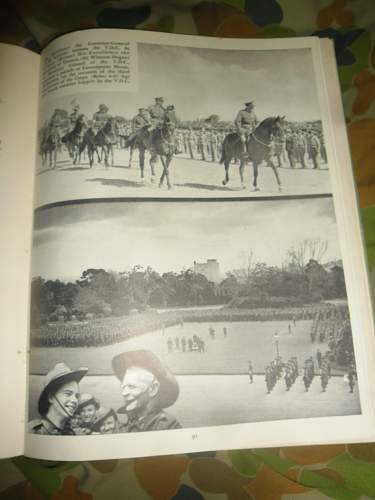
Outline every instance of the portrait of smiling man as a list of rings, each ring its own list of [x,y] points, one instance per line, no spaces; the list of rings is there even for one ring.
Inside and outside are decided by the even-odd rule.
[[[176,429],[182,427],[175,418],[164,411],[164,409],[173,405],[178,398],[179,390],[178,382],[175,377],[153,352],[146,350],[137,350],[122,353],[114,357],[112,361],[113,370],[121,385],[121,392],[125,405],[119,409],[118,413],[127,415],[128,422],[120,427],[120,432],[138,432],[159,430]]]
[[[80,380],[85,376],[88,370],[84,368],[73,370],[63,363],[57,363],[55,367],[46,374],[43,389],[39,397],[38,404],[38,410],[41,418],[29,422],[29,432],[34,434],[51,435],[74,435],[75,433],[71,427],[70,422],[76,411],[79,403],[80,392],[79,385]]]

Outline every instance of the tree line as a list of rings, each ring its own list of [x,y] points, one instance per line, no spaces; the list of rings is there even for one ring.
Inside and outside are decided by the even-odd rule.
[[[126,272],[117,272],[100,269],[86,269],[78,281],[66,282],[59,280],[46,280],[41,277],[36,277],[32,280],[31,291],[31,325],[35,328],[47,322],[62,320],[78,320],[109,316],[122,316],[136,311],[143,311],[155,308],[200,306],[227,303],[229,307],[274,307],[297,306],[318,303],[323,300],[346,298],[346,292],[343,270],[340,263],[334,263],[330,266],[324,266],[315,259],[310,258],[306,263],[301,261],[297,263],[291,259],[287,264],[280,267],[270,266],[261,262],[251,263],[228,273],[221,283],[214,284],[201,274],[195,273],[190,269],[184,269],[179,272],[167,272],[161,274],[149,267],[135,266]]]

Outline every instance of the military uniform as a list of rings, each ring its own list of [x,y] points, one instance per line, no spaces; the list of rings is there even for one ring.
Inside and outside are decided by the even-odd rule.
[[[28,425],[28,429],[29,433],[41,435],[75,435],[75,433],[68,422],[65,424],[64,428],[61,429],[56,426],[49,420],[45,418],[41,418],[30,421]]]
[[[61,138],[61,135],[62,121],[60,116],[56,114],[53,114],[48,124],[48,133],[52,135],[59,136],[57,137]]]
[[[242,142],[245,142],[247,137],[255,128],[258,120],[254,112],[244,109],[239,111],[235,120],[235,124],[237,132],[240,136]]]
[[[296,142],[294,133],[289,133],[286,137],[285,143],[285,147],[288,157],[291,168],[295,168],[295,144]]]
[[[142,128],[146,126],[151,124],[150,120],[149,120],[145,114],[139,113],[133,118],[132,123],[132,128],[133,132],[136,132]]]
[[[69,118],[69,130],[71,131],[73,130],[78,119],[80,112],[79,114],[79,109],[76,108],[70,115]]]
[[[104,127],[104,126],[111,117],[111,115],[106,111],[98,111],[94,113],[93,118],[93,127],[95,131],[98,131]]]
[[[320,150],[320,144],[319,140],[313,133],[309,133],[307,137],[307,151],[309,156],[312,160],[314,167],[313,165],[314,170],[318,168],[318,162],[317,158]]]
[[[301,130],[297,135],[296,137],[295,154],[296,152],[297,162],[299,162],[300,163],[302,168],[306,168],[306,166],[304,156],[306,152],[306,139]]]
[[[153,127],[155,128],[159,125],[160,125],[164,118],[166,111],[166,110],[163,105],[159,103],[155,103],[155,104],[149,107],[148,109]]]
[[[182,427],[177,420],[172,416],[168,414],[164,411],[154,412],[138,418],[133,419],[129,419],[127,423],[120,427],[120,432],[140,432],[162,430],[178,429]]]

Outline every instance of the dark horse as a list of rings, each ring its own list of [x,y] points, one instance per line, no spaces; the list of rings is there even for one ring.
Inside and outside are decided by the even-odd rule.
[[[104,158],[105,166],[108,167],[109,165],[109,156],[111,156],[111,161],[112,167],[114,164],[114,146],[118,140],[118,126],[115,118],[111,117],[110,116],[102,128],[98,131],[95,137],[95,144],[97,148],[101,148]]]
[[[80,161],[80,157],[82,152],[81,145],[85,132],[87,128],[83,114],[80,114],[76,120],[74,128],[69,132],[62,137],[62,141],[66,146],[68,150],[70,156],[73,160],[74,165],[75,164]]]
[[[45,163],[49,157],[49,168],[53,169],[56,168],[57,160],[57,152],[59,149],[61,144],[61,140],[59,132],[55,130],[48,131],[50,132],[45,131],[40,144],[40,153],[42,157],[42,162],[44,166]]]
[[[138,147],[139,151],[139,161],[141,173],[141,182],[145,183],[144,174],[144,162],[146,149],[150,151],[151,182],[155,181],[155,165],[159,155],[163,167],[163,171],[159,181],[159,187],[161,188],[165,179],[167,183],[168,189],[172,188],[169,176],[169,167],[176,148],[174,135],[175,125],[172,120],[165,118],[160,126],[152,130],[147,126],[141,128],[133,139],[127,142],[126,147]]]
[[[96,132],[92,127],[89,127],[84,134],[80,147],[80,154],[87,148],[90,168],[93,166],[95,152],[97,155],[99,164],[104,156],[105,166],[109,166],[109,156],[111,156],[111,162],[114,166],[114,146],[117,142],[118,138],[118,128],[116,120],[111,116],[106,122],[103,127]],[[102,155],[99,154],[101,149]]]
[[[255,191],[259,190],[257,183],[258,171],[259,164],[266,160],[268,166],[272,168],[280,191],[281,191],[281,182],[278,174],[277,169],[271,160],[274,145],[281,141],[284,135],[283,128],[284,117],[268,117],[261,122],[249,136],[246,142],[247,155],[245,156],[242,151],[242,145],[239,137],[237,133],[228,134],[223,141],[222,150],[222,155],[220,163],[224,163],[225,169],[225,178],[222,185],[226,185],[229,181],[229,169],[230,163],[233,158],[240,158],[239,172],[241,181],[242,188],[245,188],[243,177],[243,172],[247,159],[251,161],[253,165],[253,187]]]

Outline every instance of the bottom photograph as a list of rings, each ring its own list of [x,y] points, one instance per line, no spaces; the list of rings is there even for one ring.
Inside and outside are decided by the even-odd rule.
[[[28,433],[47,435],[92,435],[205,427],[245,423],[361,414],[350,314],[332,197],[216,202],[98,201],[49,207],[36,210],[33,235],[28,427]]]

